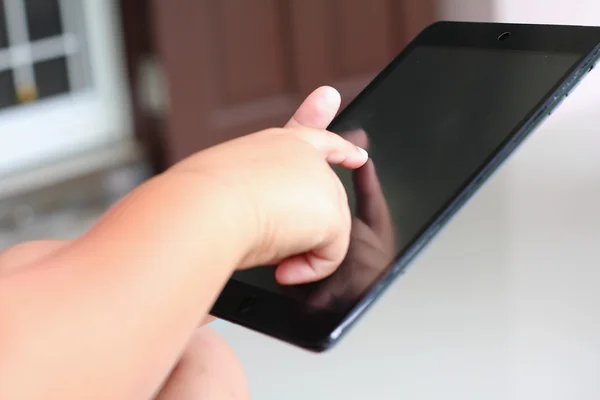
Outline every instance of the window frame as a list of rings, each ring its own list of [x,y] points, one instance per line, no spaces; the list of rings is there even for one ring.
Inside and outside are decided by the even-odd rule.
[[[87,53],[91,85],[71,93],[47,98],[28,104],[14,106],[0,111],[0,177],[11,175],[20,170],[51,164],[124,139],[130,139],[132,135],[129,98],[125,76],[119,11],[114,1],[98,0],[81,0]],[[60,0],[64,7],[70,0]]]

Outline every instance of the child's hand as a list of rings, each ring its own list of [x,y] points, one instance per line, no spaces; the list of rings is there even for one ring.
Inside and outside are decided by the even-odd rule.
[[[248,252],[240,267],[247,268],[262,265],[279,264],[275,275],[281,284],[305,283],[321,279],[331,274],[344,258],[348,248],[351,220],[347,196],[344,188],[329,164],[335,164],[352,169],[363,166],[368,158],[366,152],[338,136],[327,131],[298,126],[279,129],[271,129],[246,136],[203,151],[173,167],[167,174],[196,174],[209,177],[239,200],[239,206],[247,217],[240,219],[240,230],[250,232]]]

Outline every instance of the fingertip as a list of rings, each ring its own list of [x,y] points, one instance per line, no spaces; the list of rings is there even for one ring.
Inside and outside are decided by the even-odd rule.
[[[367,163],[369,159],[369,155],[367,151],[359,147],[355,147],[355,150],[349,150],[349,153],[334,153],[329,156],[327,160],[330,164],[339,165],[345,168],[351,169],[355,169],[359,168],[363,166]]]
[[[363,160],[364,158],[364,163],[366,163],[367,162],[369,158],[369,154],[368,153],[364,148],[358,147],[357,148],[362,157]]]
[[[339,110],[341,103],[341,95],[337,90],[329,86],[322,86],[313,91],[304,101],[287,124],[286,127],[292,127],[303,126],[318,129],[325,129],[331,122]]]
[[[321,86],[313,92],[313,95],[317,97],[320,101],[322,107],[328,110],[335,110],[336,113],[341,103],[341,96],[339,92],[334,88],[330,86]]]
[[[309,126],[322,129],[326,128],[331,122],[337,113],[341,105],[341,95],[337,90],[329,86],[322,86],[314,91],[307,99],[307,104],[313,102],[315,109],[313,116],[314,120]]]

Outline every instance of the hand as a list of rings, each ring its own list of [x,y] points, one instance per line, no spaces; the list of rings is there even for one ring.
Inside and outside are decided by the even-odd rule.
[[[350,234],[351,219],[345,189],[329,164],[335,164],[351,169],[364,165],[368,158],[366,152],[335,134],[325,131],[298,125],[305,111],[302,107],[297,115],[285,129],[271,129],[242,137],[211,148],[183,161],[171,169],[168,174],[185,174],[210,175],[213,182],[227,188],[229,195],[240,199],[239,204],[245,219],[239,224],[242,231],[245,225],[252,225],[249,234],[249,250],[240,265],[241,269],[263,265],[278,264],[276,275],[278,281],[283,284],[296,284],[317,281],[331,274],[343,259],[347,251]],[[340,99],[337,93],[324,89],[313,96],[323,102],[330,101],[324,107],[337,108]]]

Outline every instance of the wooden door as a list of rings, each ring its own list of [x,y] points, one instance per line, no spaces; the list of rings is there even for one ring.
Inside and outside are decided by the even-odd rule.
[[[420,30],[435,19],[434,0],[246,0],[153,0],[156,47],[168,81],[170,106],[165,137],[166,159],[171,163],[199,150],[237,136],[284,123],[307,94],[320,85],[329,84],[340,90],[346,103]]]

